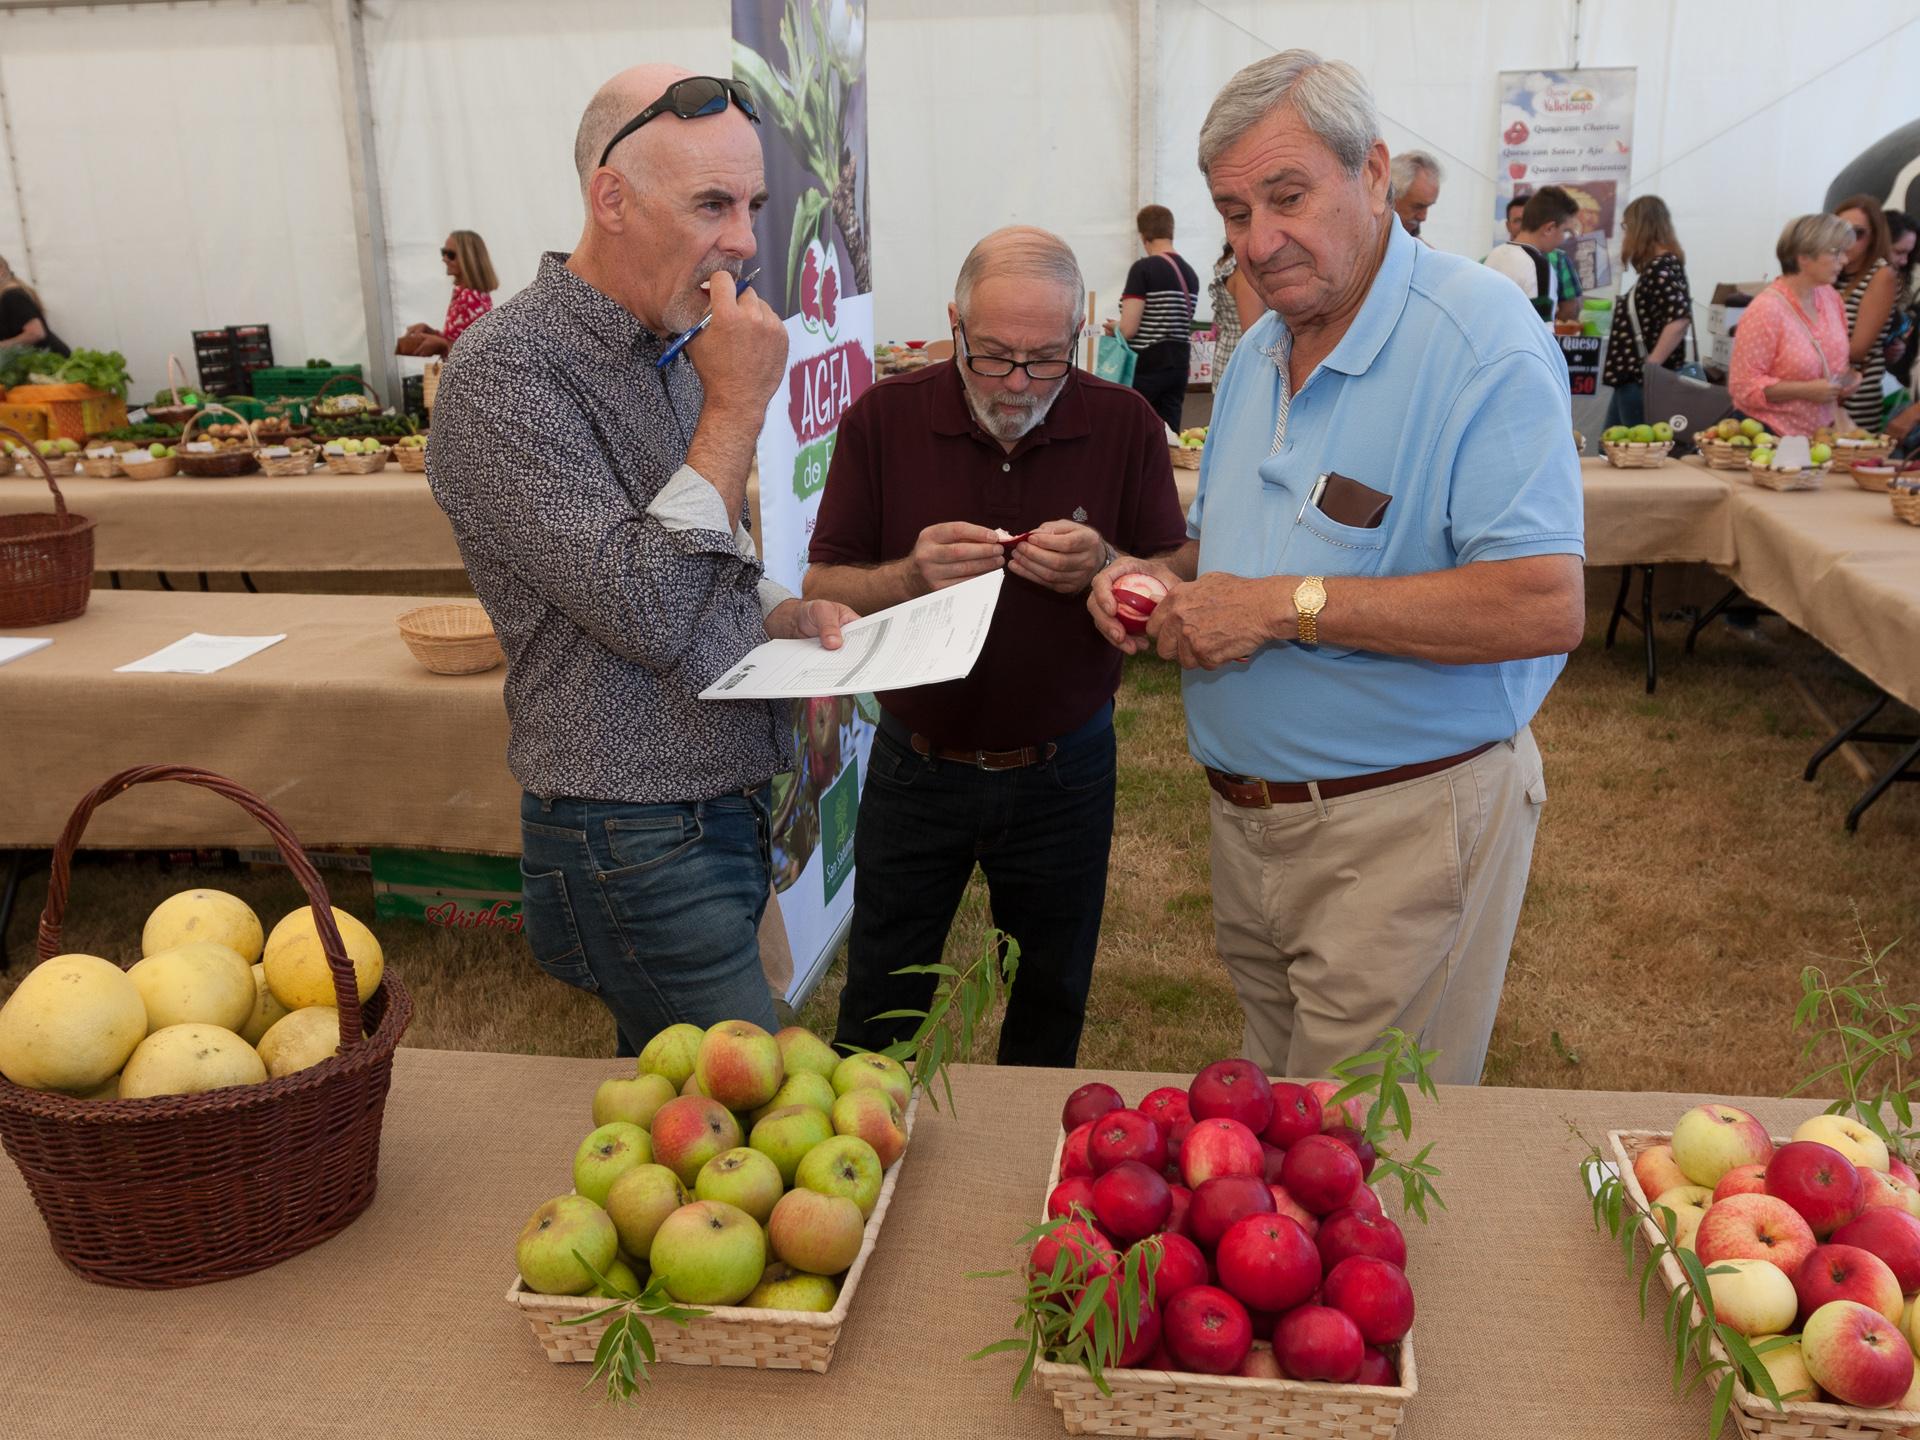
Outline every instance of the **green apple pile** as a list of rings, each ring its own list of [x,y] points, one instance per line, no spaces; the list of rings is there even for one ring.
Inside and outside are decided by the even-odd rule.
[[[415,434],[398,438],[393,447],[397,449],[424,449],[427,443],[427,436],[423,434]]]
[[[43,457],[60,457],[74,454],[81,448],[78,442],[68,438],[52,439],[44,439],[34,442],[34,450]]]
[[[602,1081],[592,1100],[593,1129],[580,1143],[573,1158],[573,1190],[536,1208],[518,1238],[515,1263],[528,1291],[559,1295],[638,1293],[653,1276],[681,1304],[825,1312],[837,1302],[841,1279],[858,1256],[887,1171],[905,1153],[909,1075],[897,1061],[872,1053],[842,1057],[809,1030],[790,1026],[773,1035],[751,1022],[734,1020],[703,1029],[689,1024],[670,1025],[643,1047],[633,1074]]]
[[[1624,426],[1613,426],[1603,432],[1602,441],[1607,444],[1639,444],[1670,443],[1675,436],[1671,426],[1665,421],[1652,424],[1642,424],[1630,427]]]
[[[1184,449],[1202,449],[1206,442],[1209,427],[1203,426],[1186,428],[1179,434],[1179,446]]]
[[[355,439],[349,438],[336,441],[331,448],[337,447],[339,453],[351,455],[368,455],[380,453],[384,446],[380,441],[373,439]]]
[[[146,447],[146,453],[152,459],[162,459],[174,457],[175,453],[174,448],[160,442],[154,442]]]

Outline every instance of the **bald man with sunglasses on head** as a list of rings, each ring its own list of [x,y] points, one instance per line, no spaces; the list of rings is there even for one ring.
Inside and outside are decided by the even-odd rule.
[[[756,941],[770,883],[770,777],[790,767],[787,704],[699,701],[698,694],[766,638],[813,638],[837,648],[846,606],[794,597],[765,578],[746,527],[746,481],[767,403],[784,376],[787,336],[779,316],[736,282],[755,253],[753,218],[767,196],[753,97],[734,81],[646,65],[615,76],[592,98],[579,127],[574,155],[587,215],[576,250],[546,255],[531,286],[472,325],[453,348],[440,386],[427,474],[508,658],[509,767],[522,785],[524,927],[537,962],[554,977],[600,996],[616,1020],[620,1054],[630,1055],[667,1024],[740,1018],[778,1028]],[[706,330],[676,346],[711,311]]]

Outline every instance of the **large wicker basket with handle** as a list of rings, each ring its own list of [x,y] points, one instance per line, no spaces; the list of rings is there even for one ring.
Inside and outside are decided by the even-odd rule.
[[[210,403],[189,420],[183,429],[180,441],[175,447],[179,470],[186,475],[198,478],[233,478],[256,469],[252,442],[227,445],[211,452],[193,451],[195,428],[214,414],[226,415],[251,433],[250,422],[228,407]]]
[[[369,1205],[375,1191],[381,1129],[395,1048],[413,1013],[410,995],[390,969],[364,1005],[321,878],[288,826],[264,801],[225,776],[187,767],[155,765],[131,768],[110,778],[79,801],[53,852],[46,907],[39,924],[38,954],[42,961],[60,952],[73,855],[95,808],[136,785],[173,780],[205,788],[243,808],[265,828],[312,904],[321,945],[333,975],[340,1034],[339,1053],[313,1066],[263,1083],[183,1095],[124,1100],[89,1100],[22,1088],[0,1077],[0,1139],[23,1175],[63,1263],[90,1282],[132,1288],[169,1289],[231,1278],[266,1268],[340,1233]]]
[[[24,474],[38,473],[54,494],[54,512],[0,515],[0,629],[37,626],[76,618],[85,612],[90,594],[94,554],[94,521],[70,513],[49,465],[29,444],[18,460]],[[0,434],[27,444],[25,435],[0,425]]]
[[[169,354],[167,367],[172,404],[150,404],[145,407],[148,418],[157,422],[184,426],[202,407],[197,404],[187,404],[182,401],[180,391],[186,380],[185,373],[176,356]]]

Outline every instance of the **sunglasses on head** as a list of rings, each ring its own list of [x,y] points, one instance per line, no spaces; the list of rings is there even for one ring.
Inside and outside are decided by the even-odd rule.
[[[683,120],[724,113],[730,104],[736,104],[751,122],[759,124],[760,120],[747,88],[737,81],[708,76],[695,76],[675,82],[655,101],[617,131],[604,148],[598,163],[604,167],[613,148],[622,140],[661,114],[670,112]]]

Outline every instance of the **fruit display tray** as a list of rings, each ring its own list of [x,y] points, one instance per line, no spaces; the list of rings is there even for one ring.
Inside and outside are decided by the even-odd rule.
[[[1201,461],[1204,447],[1169,446],[1171,464],[1175,468],[1197,470],[1201,467]]]
[[[1673,447],[1673,441],[1636,443],[1630,442],[1603,442],[1602,449],[1609,462],[1617,468],[1655,468],[1665,464]]]
[[[1190,1437],[1194,1440],[1256,1440],[1260,1437],[1308,1436],[1315,1440],[1389,1440],[1397,1434],[1407,1404],[1417,1392],[1417,1373],[1411,1332],[1406,1338],[1385,1348],[1402,1383],[1393,1387],[1249,1378],[1147,1369],[1109,1369],[1103,1372],[1110,1393],[1103,1394],[1082,1367],[1042,1361],[1034,1372],[1051,1395],[1068,1433],[1127,1436]],[[1059,1183],[1065,1133],[1057,1141],[1042,1205],[1042,1220],[1046,1219],[1044,1198]]]
[[[1883,1440],[1909,1440],[1920,1435],[1920,1412],[1887,1409],[1877,1410],[1839,1404],[1789,1401],[1779,1410],[1763,1397],[1754,1395],[1744,1384],[1736,1384],[1731,1414],[1741,1435],[1749,1440]],[[1607,1136],[1622,1183],[1637,1204],[1648,1207],[1654,1197],[1646,1196],[1634,1174],[1634,1160],[1645,1150],[1671,1141],[1671,1133],[1644,1131],[1613,1131]],[[1679,1263],[1670,1256],[1663,1256],[1659,1271],[1669,1293],[1685,1278]],[[1662,1237],[1649,1219],[1641,1223],[1644,1234],[1657,1242]],[[1716,1339],[1712,1346],[1714,1356],[1724,1361],[1728,1357]],[[1776,1147],[1789,1142],[1773,1137]]]
[[[867,1219],[860,1251],[848,1271],[832,1309],[825,1312],[780,1311],[729,1306],[709,1307],[707,1315],[681,1326],[665,1321],[648,1323],[660,1362],[684,1365],[806,1370],[825,1374],[861,1278],[873,1252],[902,1167],[911,1155],[911,1142],[907,1153],[887,1172],[872,1215]],[[594,1296],[553,1296],[530,1292],[517,1274],[505,1300],[526,1317],[550,1363],[590,1363],[612,1317],[588,1324],[565,1323],[606,1308],[609,1302]],[[912,1094],[903,1118],[910,1139],[920,1097]]]

